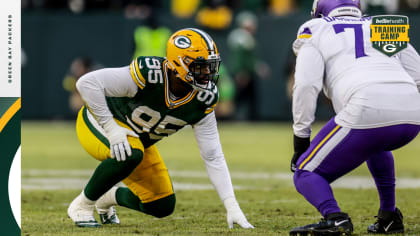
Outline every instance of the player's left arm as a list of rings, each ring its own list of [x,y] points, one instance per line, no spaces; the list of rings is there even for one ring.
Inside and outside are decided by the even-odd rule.
[[[125,161],[125,152],[129,157],[131,154],[131,148],[127,139],[127,135],[138,137],[138,135],[132,131],[118,125],[114,119],[112,114],[106,102],[106,96],[117,97],[133,97],[137,91],[137,86],[131,78],[129,66],[116,68],[107,68],[91,72],[84,75],[77,82],[76,87],[89,110],[94,116],[100,126],[105,129],[106,136],[110,143],[110,152],[111,158],[115,158],[119,161]]]
[[[311,125],[315,119],[315,114],[318,95],[322,88],[324,69],[324,61],[322,56],[318,49],[309,43],[301,47],[297,56],[295,75],[295,82],[293,88],[293,100],[292,104],[294,139],[294,154],[291,161],[291,171],[295,171],[298,158],[306,151],[310,143]]]
[[[208,175],[227,211],[227,219],[229,228],[233,228],[234,223],[238,224],[243,228],[252,228],[254,227],[248,222],[239,205],[235,197],[230,175],[222,149],[219,137],[214,111],[207,115],[201,120],[193,126],[195,135],[200,151],[200,153],[205,163]]]

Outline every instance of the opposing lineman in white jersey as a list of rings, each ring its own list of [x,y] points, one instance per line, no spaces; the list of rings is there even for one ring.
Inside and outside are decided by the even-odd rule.
[[[404,146],[416,137],[420,130],[420,57],[411,45],[391,58],[373,48],[370,39],[371,17],[362,17],[359,0],[315,0],[312,12],[313,19],[300,26],[293,49],[297,56],[294,88],[293,92],[294,144],[295,151],[291,164],[296,188],[325,218],[318,223],[291,229],[290,235],[305,235],[311,232],[316,234],[331,235],[341,232],[350,235],[353,230],[353,226],[350,217],[339,208],[329,184],[357,167],[366,161],[370,171],[375,180],[380,198],[380,207],[377,221],[368,227],[368,233],[395,233],[404,231],[401,212],[395,205],[395,181],[393,156],[391,151]],[[310,142],[311,125],[314,120],[318,94],[322,89],[327,97],[331,100],[336,114]]]

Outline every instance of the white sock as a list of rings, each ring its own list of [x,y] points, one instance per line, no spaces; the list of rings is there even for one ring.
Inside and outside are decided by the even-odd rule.
[[[94,205],[96,201],[93,201],[87,198],[84,192],[84,189],[79,196],[80,196],[80,198],[81,202],[87,205]]]
[[[117,205],[118,205],[116,198],[116,192],[118,188],[119,187],[112,187],[111,189],[98,199],[97,204],[97,206],[103,209],[107,209],[112,206]]]

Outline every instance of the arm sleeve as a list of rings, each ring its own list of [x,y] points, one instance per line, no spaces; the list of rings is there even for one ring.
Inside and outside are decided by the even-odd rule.
[[[401,51],[399,56],[400,62],[403,67],[406,71],[414,80],[416,84],[419,91],[420,93],[420,56],[411,44],[409,44],[407,48]]]
[[[138,87],[137,86],[131,77],[129,67],[116,68],[108,68],[95,71],[86,74],[79,79],[76,86],[87,106],[101,126],[111,119],[112,119],[112,114],[107,105],[105,97],[107,96],[112,97],[133,97],[137,92]]]
[[[295,79],[293,90],[293,101],[292,108],[294,125],[293,126],[294,134],[299,137],[304,138],[310,137],[311,133],[311,125],[315,118],[315,114],[318,95],[322,88],[324,69],[324,62],[322,56],[316,48],[311,45],[307,44],[300,49],[296,62]]]
[[[209,177],[219,196],[222,201],[230,197],[234,197],[234,192],[229,171],[227,165],[221,146],[218,133],[217,124],[214,112],[213,112],[204,117],[203,119],[193,126],[194,130],[195,137],[199,147],[200,153],[204,161],[207,171]]]

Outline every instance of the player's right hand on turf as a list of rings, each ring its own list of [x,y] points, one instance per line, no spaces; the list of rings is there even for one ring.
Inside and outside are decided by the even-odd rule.
[[[301,138],[295,135],[294,136],[294,152],[293,156],[291,160],[291,171],[295,173],[296,167],[297,169],[296,165],[299,158],[309,147],[310,145],[310,138]]]
[[[127,138],[127,135],[135,137],[139,137],[135,132],[126,128],[119,126],[112,118],[111,120],[106,123],[105,122],[104,128],[107,137],[110,144],[110,150],[111,158],[116,158],[117,161],[125,161],[126,159],[126,154],[130,157],[132,153],[130,145]]]
[[[227,220],[229,228],[233,228],[233,226],[236,222],[240,227],[245,228],[254,228],[254,226],[249,223],[246,218],[239,206],[239,205],[234,197],[232,197],[225,200],[224,199],[224,204],[227,211]]]

